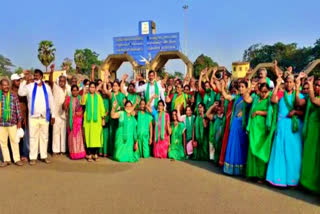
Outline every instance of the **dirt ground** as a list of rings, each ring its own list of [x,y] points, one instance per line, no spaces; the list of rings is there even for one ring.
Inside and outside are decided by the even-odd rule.
[[[73,213],[167,213],[181,214],[196,213],[289,213],[305,213],[309,214],[320,213],[320,197],[302,191],[274,188],[265,184],[261,185],[238,178],[223,175],[218,168],[214,167],[211,163],[187,161],[183,162],[157,159],[152,158],[142,159],[137,163],[132,164],[124,163],[118,163],[108,159],[102,159],[98,162],[89,163],[84,160],[72,161],[65,157],[52,158],[53,164],[48,165],[39,162],[35,167],[27,165],[22,167],[12,166],[0,169],[0,214]]]

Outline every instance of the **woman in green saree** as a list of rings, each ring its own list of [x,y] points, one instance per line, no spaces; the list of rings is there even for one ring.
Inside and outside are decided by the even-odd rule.
[[[302,166],[300,182],[304,188],[317,193],[320,193],[320,132],[319,134],[320,126],[320,79],[316,80],[313,85],[313,78],[308,79],[309,91],[309,96],[305,98],[305,102],[307,106],[304,122],[303,132],[304,146],[302,160]],[[296,94],[299,94],[299,83],[296,87]]]
[[[197,115],[194,123],[193,136],[192,140],[193,144],[193,159],[196,160],[209,160],[209,153],[208,134],[208,121],[204,114],[205,110],[204,104],[199,102],[198,107],[198,115]]]
[[[215,101],[215,103],[210,107],[206,113],[206,116],[209,120],[209,152],[210,160],[213,160],[215,164],[219,164],[220,155],[221,151],[223,135],[223,127],[224,129],[223,123],[224,109],[224,105],[221,103],[224,103],[224,98],[221,96],[222,101]]]
[[[244,94],[243,98],[246,103],[251,104],[252,102],[251,110],[250,110],[248,123],[246,129],[249,135],[249,144],[247,160],[246,176],[249,178],[258,178],[260,183],[264,180],[266,175],[267,165],[270,156],[272,141],[273,134],[275,129],[275,123],[271,123],[276,121],[276,111],[274,111],[271,102],[270,86],[266,83],[261,83],[259,86],[259,95],[255,96],[250,96],[249,91]]]
[[[126,100],[125,96],[124,94],[120,92],[120,84],[117,80],[112,83],[112,91],[107,90],[107,85],[109,82],[109,76],[110,75],[106,74],[103,88],[103,92],[107,95],[110,101],[108,106],[112,107],[115,102],[117,103],[116,110],[116,111],[125,109],[124,108],[124,104]],[[114,119],[111,118],[109,122],[110,126],[109,127],[109,139],[108,152],[108,156],[113,156],[114,152],[114,145],[116,132],[118,125],[118,120]]]
[[[118,128],[116,132],[115,144],[114,155],[114,160],[121,162],[137,162],[139,159],[139,155],[136,126],[137,128],[137,122],[134,115],[134,107],[130,101],[126,101],[124,111],[116,111],[117,106],[117,102],[115,101],[112,108],[111,115],[111,119],[119,119],[119,124]]]
[[[172,112],[172,123],[170,128],[169,126],[169,133],[171,136],[171,143],[168,150],[168,156],[170,159],[179,160],[184,160],[187,154],[186,151],[186,142],[185,127],[184,123],[180,122],[179,122],[176,109],[175,111],[174,109]]]
[[[153,128],[152,123],[153,119],[152,115],[150,113],[146,112],[146,102],[145,100],[141,100],[140,105],[140,111],[138,112],[137,121],[138,125],[137,126],[137,133],[139,148],[140,157],[149,158],[150,156],[150,145],[152,144],[153,134],[152,136]]]

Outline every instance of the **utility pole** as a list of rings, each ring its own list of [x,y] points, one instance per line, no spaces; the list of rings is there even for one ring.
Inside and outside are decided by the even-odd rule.
[[[184,6],[183,4],[184,14],[184,22],[185,26],[184,27],[184,53],[187,57],[187,11],[189,7],[186,3]],[[187,72],[187,67],[185,64],[185,75]]]

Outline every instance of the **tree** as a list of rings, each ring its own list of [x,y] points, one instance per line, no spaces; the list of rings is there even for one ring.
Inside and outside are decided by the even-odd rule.
[[[78,70],[76,71],[80,72],[85,66],[85,60],[86,60],[85,58],[84,51],[79,49],[78,48],[75,52],[74,56],[74,60],[77,68]]]
[[[61,69],[65,70],[69,73],[75,73],[75,70],[72,66],[72,60],[69,58],[65,58],[63,62],[62,61]]]
[[[218,66],[218,63],[212,60],[212,58],[203,54],[199,55],[201,56],[198,56],[193,65],[193,75],[195,78],[199,78],[200,72],[207,67],[214,67]]]
[[[313,47],[308,47],[298,48],[296,43],[286,44],[280,42],[270,45],[254,44],[244,51],[243,57],[243,61],[247,61],[251,63],[251,67],[254,67],[260,63],[268,62],[272,62],[277,59],[279,65],[282,69],[286,69],[287,67],[292,66],[295,71],[300,71],[312,61],[317,57],[312,53],[315,52]]]
[[[44,40],[39,43],[38,54],[38,58],[40,61],[45,67],[47,73],[47,69],[50,64],[54,61],[55,57],[55,52],[56,50],[54,46],[52,41]]]
[[[7,58],[0,54],[0,76],[9,76],[11,74],[10,69],[10,67],[14,67],[14,66],[11,61],[11,60]]]
[[[75,52],[74,56],[74,60],[79,71],[80,72],[84,74],[89,75],[91,74],[91,65],[94,64],[99,66],[100,64],[101,66],[102,61],[98,59],[99,54],[89,49],[77,49]],[[97,73],[96,71],[96,75],[97,77]]]
[[[20,74],[23,73],[23,68],[21,67],[17,67],[19,68],[15,69],[14,73]]]

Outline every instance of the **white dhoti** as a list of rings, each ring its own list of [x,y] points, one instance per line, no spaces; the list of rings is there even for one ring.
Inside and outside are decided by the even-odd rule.
[[[36,160],[38,156],[38,152],[40,149],[40,158],[42,159],[46,159],[47,157],[48,142],[49,128],[49,122],[44,118],[29,118],[29,124],[30,140],[29,144],[30,142],[29,148],[30,146],[30,152],[29,156],[30,160]]]
[[[66,120],[60,117],[56,117],[55,119],[55,123],[53,126],[53,136],[52,151],[55,153],[65,153],[66,151]]]
[[[53,132],[52,151],[55,153],[65,153],[66,151],[66,116],[64,108],[63,110],[63,105],[65,101],[65,98],[67,94],[67,90],[63,90],[61,87],[56,84],[54,84],[53,89],[53,94],[55,102],[55,122],[53,126]]]

